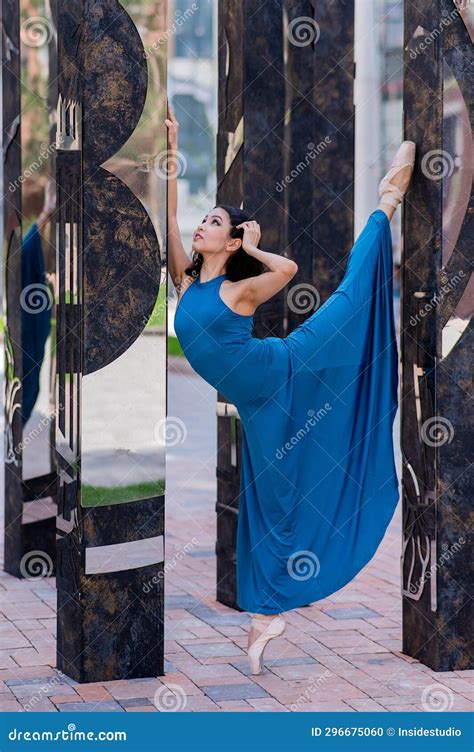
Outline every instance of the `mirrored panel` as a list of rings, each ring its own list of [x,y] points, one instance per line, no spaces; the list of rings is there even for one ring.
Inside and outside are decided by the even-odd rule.
[[[54,468],[53,437],[55,414],[53,385],[54,359],[54,331],[55,319],[53,286],[55,273],[54,218],[55,196],[54,174],[55,170],[54,73],[56,54],[56,35],[49,3],[40,0],[34,3],[20,3],[21,107],[21,173],[15,186],[9,186],[9,190],[20,190],[22,205],[21,289],[20,302],[21,314],[22,386],[22,432],[23,479],[31,479],[51,473]],[[35,515],[45,511],[44,506],[36,503],[25,509],[25,514],[35,506]]]
[[[124,90],[124,98],[130,97],[130,105],[136,118],[135,128],[127,140],[99,166],[104,170],[104,190],[107,200],[114,202],[113,191],[117,191],[116,214],[102,212],[93,226],[96,258],[92,257],[85,245],[83,274],[85,307],[84,338],[84,371],[81,377],[81,505],[87,507],[122,503],[159,496],[164,493],[165,480],[166,400],[166,264],[165,251],[166,225],[166,163],[167,133],[164,121],[166,114],[166,3],[150,2],[121,2],[133,23],[127,33],[130,45],[117,33],[117,44],[123,44],[124,52],[117,64],[118,74],[123,63],[130,78],[146,63],[146,91],[143,108],[140,114],[140,90]],[[112,249],[104,240],[106,235],[115,239],[117,247]],[[105,277],[107,300],[101,300],[103,289],[100,274]],[[120,24],[126,32],[128,22],[121,17]],[[111,183],[106,172],[119,180]],[[113,285],[106,281],[113,274]],[[96,195],[103,195],[100,185]],[[87,175],[83,188],[87,191]],[[106,193],[112,189],[111,200]],[[104,260],[103,253],[112,257]]]

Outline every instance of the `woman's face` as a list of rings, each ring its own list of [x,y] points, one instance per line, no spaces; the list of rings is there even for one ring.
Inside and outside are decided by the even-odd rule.
[[[216,206],[206,215],[198,226],[193,236],[192,251],[214,253],[221,251],[229,250],[228,244],[235,245],[230,236],[232,228],[229,216],[225,210]]]

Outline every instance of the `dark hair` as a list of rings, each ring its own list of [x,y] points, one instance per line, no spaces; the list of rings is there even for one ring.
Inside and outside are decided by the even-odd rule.
[[[237,252],[233,253],[230,257],[226,267],[226,274],[231,281],[236,281],[259,275],[265,271],[265,267],[263,263],[248,254],[240,247]],[[244,232],[242,228],[237,229],[237,225],[251,220],[251,215],[242,209],[228,205],[219,204],[214,208],[220,208],[226,211],[229,216],[231,225],[231,238],[238,238],[242,239]],[[190,266],[185,269],[185,273],[196,278],[199,274],[204,260],[201,253],[194,251],[191,258],[192,262]]]

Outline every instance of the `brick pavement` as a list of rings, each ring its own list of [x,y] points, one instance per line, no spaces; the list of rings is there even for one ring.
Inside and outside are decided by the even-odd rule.
[[[156,712],[160,710],[256,712],[333,711],[373,711],[472,710],[474,671],[435,672],[401,652],[401,599],[399,589],[400,505],[380,548],[370,563],[354,580],[332,596],[287,615],[286,635],[269,644],[265,654],[266,671],[259,677],[249,676],[245,650],[249,617],[214,601],[215,585],[215,392],[181,362],[170,361],[168,415],[181,417],[188,429],[184,443],[169,450],[167,466],[167,560],[173,562],[166,580],[166,619],[165,632],[166,676],[79,685],[55,670],[55,604],[54,577],[38,581],[20,580],[0,572],[0,711],[79,711]]]

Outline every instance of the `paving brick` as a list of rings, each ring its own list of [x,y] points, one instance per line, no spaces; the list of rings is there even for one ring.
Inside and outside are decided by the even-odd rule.
[[[0,643],[3,650],[12,650],[17,648],[28,647],[30,646],[30,642],[19,630],[15,629],[10,629],[12,630],[2,632],[0,639]]]
[[[210,698],[204,695],[195,696],[194,694],[186,697],[186,704],[181,708],[182,712],[222,712],[221,708]]]
[[[359,712],[385,712],[385,708],[380,704],[374,700],[370,698],[349,698],[345,697],[346,703]]]
[[[325,614],[335,619],[359,619],[373,617],[371,618],[383,616],[369,608],[353,606],[348,608],[326,608],[324,611]]]
[[[54,615],[54,611],[50,607],[45,604],[40,602],[36,603],[22,603],[18,605],[10,604],[6,604],[1,607],[1,610],[6,617],[12,621],[25,618],[37,618],[50,617]]]
[[[54,669],[49,666],[35,667],[20,667],[16,666],[11,669],[9,668],[0,670],[0,680],[5,681],[5,682],[10,679],[25,679],[29,680],[35,677],[42,677],[47,676],[53,678],[57,675]]]
[[[12,652],[12,657],[18,666],[25,667],[42,666],[55,664],[56,660],[56,648],[37,650],[32,647],[30,648],[23,648]]]
[[[37,669],[18,669],[14,678],[8,678],[4,680],[5,685],[11,687],[17,685],[27,685],[66,684],[73,685],[77,683],[61,672],[54,670],[48,672],[48,667],[43,667],[42,672]]]
[[[271,669],[273,673],[287,681],[304,680],[311,682],[315,682],[318,680],[327,681],[326,668],[317,663],[313,664],[289,665],[271,665],[264,660],[264,665]]]
[[[106,688],[102,686],[96,686],[92,687],[86,684],[84,685],[79,685],[77,688],[77,692],[85,702],[86,701],[113,700],[112,696]]]
[[[169,655],[171,656],[176,653],[185,653],[185,650],[177,641],[165,639],[164,643],[165,655]]]
[[[23,632],[26,630],[35,630],[44,629],[44,627],[39,620],[31,619],[20,619],[13,622],[17,629]],[[0,639],[1,641],[1,634]]]
[[[11,658],[10,651],[0,651],[0,670],[2,669],[15,668],[17,665],[13,659]]]
[[[294,711],[290,703],[289,710],[296,712],[348,712],[353,711],[352,707],[341,700],[337,700],[319,701],[304,703],[298,706]]]
[[[390,712],[404,712],[402,713],[411,712],[421,712],[419,706],[415,705],[410,705],[401,704],[397,705],[388,706],[387,710]]]
[[[49,698],[51,702],[55,705],[62,703],[66,703],[71,702],[71,695],[67,694],[61,694],[57,695],[53,695]],[[75,699],[78,703],[81,699],[76,693]]]
[[[259,712],[289,712],[288,709],[274,698],[270,697],[265,698],[251,698],[246,701],[252,706]]]
[[[120,700],[120,705],[125,708],[136,707],[143,707],[147,706],[154,707],[153,703],[145,697],[141,697],[139,698],[132,698]]]
[[[35,702],[32,702],[31,699],[25,698],[17,698],[21,704],[24,711],[27,712],[41,713],[46,712],[57,712],[57,707],[54,705],[49,697],[39,697],[35,698]]]
[[[223,685],[203,686],[202,688],[206,695],[210,697],[213,701],[230,700],[240,700],[261,697],[267,697],[268,693],[263,688],[251,683],[244,684]]]
[[[217,703],[220,708],[224,711],[229,712],[256,712],[255,708],[246,703],[246,701],[236,700],[228,700],[226,701],[222,701]]]
[[[108,690],[112,696],[117,700],[145,697],[152,697],[159,687],[163,686],[161,680],[156,679],[152,682],[143,682],[135,683],[129,682],[126,684],[121,686],[111,687]]]
[[[63,703],[57,706],[58,710],[62,712],[124,712],[123,708],[116,702],[112,701],[106,701],[102,702],[73,702]]]
[[[228,664],[215,664],[211,666],[203,666],[196,668],[191,668],[187,671],[187,675],[196,685],[200,686],[213,684],[236,683],[245,683],[246,681],[241,671]]]
[[[162,681],[163,685],[175,691],[175,687],[180,687],[186,695],[202,695],[204,694],[200,688],[184,674],[173,674],[168,677],[162,677]]]
[[[3,606],[14,605],[20,608],[22,604],[41,604],[41,599],[39,598],[27,588],[16,590],[12,590],[9,588],[0,595],[0,610],[3,610]]]
[[[126,707],[125,710],[127,712],[158,712],[157,708],[152,705],[148,706],[141,706],[135,707],[137,706]]]
[[[61,694],[77,697],[77,694],[74,688],[67,684],[50,683],[39,685],[35,684],[17,685],[10,686],[10,689],[17,698],[25,698],[25,701],[33,697],[46,697]]]
[[[244,653],[241,649],[231,642],[224,641],[217,643],[213,642],[208,644],[187,644],[186,649],[194,658],[218,658],[222,657],[244,655]]]
[[[12,696],[7,698],[2,695],[0,698],[0,712],[22,712],[23,709],[20,703]]]

